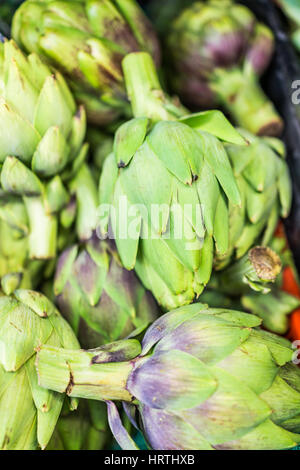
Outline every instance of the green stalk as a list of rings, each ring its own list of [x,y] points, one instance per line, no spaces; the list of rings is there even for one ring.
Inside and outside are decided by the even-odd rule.
[[[123,60],[122,64],[127,92],[131,105],[134,117],[148,117],[154,122],[161,120],[175,120],[187,113],[181,105],[174,104],[168,96],[163,91],[160,85],[159,80],[153,59],[147,52],[129,53]]]
[[[117,400],[132,401],[133,398],[126,388],[128,378],[133,368],[133,363],[129,361],[119,362],[105,362],[105,352],[101,357],[104,362],[98,363],[94,363],[97,359],[97,350],[83,351],[85,350],[69,350],[57,348],[50,346],[43,346],[38,353],[36,363],[39,381],[40,386],[62,393],[66,392],[67,396],[98,400],[102,401],[109,400]],[[130,340],[135,349],[135,340]]]
[[[47,213],[46,212],[42,197],[24,197],[24,200],[28,215],[30,228],[29,239],[29,255],[31,259],[50,259],[56,257],[57,227],[57,220],[55,216]]]
[[[233,117],[235,121],[239,126],[247,129],[257,135],[264,135],[275,136],[280,134],[283,129],[283,122],[274,107],[271,101],[267,98],[253,72],[248,73],[242,70],[236,68],[227,70],[218,70],[213,80],[212,87],[219,97],[223,105]]]

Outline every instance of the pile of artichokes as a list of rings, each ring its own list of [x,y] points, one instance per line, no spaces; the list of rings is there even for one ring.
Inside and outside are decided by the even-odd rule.
[[[167,2],[160,14],[156,0],[147,12],[157,15],[154,27],[136,0],[24,0],[11,18],[14,8],[0,10],[0,62],[0,450],[98,450],[119,447],[126,450],[138,450],[137,434],[142,435],[148,449],[163,450],[288,449],[300,444],[300,374],[296,345],[284,337],[289,331],[289,314],[300,306],[299,298],[282,290],[284,269],[297,273],[286,240],[277,235],[278,222],[290,214],[292,190],[285,146],[281,139],[284,122],[260,85],[260,77],[269,65],[274,49],[274,38],[267,26],[260,23],[249,9],[230,0]]]

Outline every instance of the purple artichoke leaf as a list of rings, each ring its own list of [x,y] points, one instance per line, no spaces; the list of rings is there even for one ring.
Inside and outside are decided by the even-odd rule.
[[[135,443],[125,428],[122,422],[117,408],[115,404],[111,401],[107,401],[106,404],[107,404],[108,420],[110,428],[117,442],[120,446],[122,450],[140,450]]]
[[[135,405],[131,403],[127,402],[122,402],[122,405],[125,412],[131,424],[139,431],[140,431],[140,429],[137,423],[136,417],[137,411],[137,409]]]
[[[174,349],[182,351],[190,354],[204,363],[212,365],[218,362],[228,355],[235,351],[249,336],[251,332],[249,328],[241,326],[237,326],[228,321],[213,315],[207,315],[203,313],[196,318],[185,321],[174,330],[162,338],[155,348],[155,354]]]
[[[207,366],[198,359],[187,353],[177,350],[155,353],[148,358],[143,358],[141,362],[136,362],[135,366],[127,381],[127,390],[141,402],[153,408],[172,410],[186,410],[194,407],[200,404],[214,393],[217,387],[217,382]]]
[[[181,307],[164,315],[156,320],[148,329],[143,339],[142,344],[142,355],[147,354],[154,345],[162,338],[167,334],[175,329],[179,325],[183,322],[199,314],[200,311],[207,308],[206,304],[197,303],[195,304],[191,304],[187,310],[186,307]]]
[[[92,363],[95,364],[105,363],[112,362],[122,362],[130,360],[136,358],[140,354],[141,350],[140,344],[137,340],[131,339],[133,340],[128,340],[118,341],[103,345],[98,348],[91,350],[96,353],[92,359]]]
[[[214,450],[209,443],[193,426],[181,417],[171,413],[146,406],[141,406],[140,409],[143,425],[145,438],[153,449],[168,450]]]

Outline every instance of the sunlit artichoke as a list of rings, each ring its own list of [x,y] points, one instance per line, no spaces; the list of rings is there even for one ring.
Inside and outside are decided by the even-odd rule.
[[[145,286],[152,291],[159,303],[167,308],[173,308],[192,301],[199,295],[210,278],[214,257],[217,253],[221,256],[226,254],[229,248],[229,224],[228,201],[235,205],[242,203],[230,163],[223,144],[219,139],[245,146],[245,141],[219,111],[181,117],[182,109],[174,105],[162,92],[153,63],[147,53],[134,53],[127,56],[123,62],[125,79],[135,118],[121,125],[115,135],[114,150],[104,163],[100,183],[100,232],[114,237],[123,265],[128,269],[134,268]]]

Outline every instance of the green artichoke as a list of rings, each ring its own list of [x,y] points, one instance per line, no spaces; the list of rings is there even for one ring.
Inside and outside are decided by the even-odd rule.
[[[90,181],[94,181],[83,163],[89,146],[83,143],[86,127],[85,111],[82,107],[77,109],[72,96],[62,76],[44,65],[35,53],[25,57],[13,41],[5,41],[0,47],[2,58],[0,53],[0,112],[1,120],[0,141],[1,185],[5,196],[14,195],[25,203],[29,228],[28,242],[29,246],[29,259],[48,259],[56,257],[57,249],[58,229],[68,229],[76,216],[76,202],[72,196],[73,191],[79,198],[94,202],[91,208],[89,204],[85,209],[86,217],[79,214],[77,224],[86,223],[89,216],[89,224],[81,227],[79,231],[86,231],[84,238],[90,238],[93,222],[91,214],[97,206],[97,191],[91,187]],[[77,179],[90,179],[83,186],[85,190],[84,197],[78,189]]]
[[[274,107],[261,88],[258,79],[270,63],[274,47],[273,33],[265,26],[259,23],[249,9],[230,0],[211,0],[206,3],[199,1],[193,3],[191,7],[186,8],[172,23],[166,40],[170,65],[170,78],[175,90],[184,102],[194,107],[212,107],[216,105],[222,105],[234,119],[237,124],[255,134],[274,136],[281,134],[283,126],[283,122]]]
[[[123,81],[121,65],[122,58],[129,52],[144,50],[150,52],[158,63],[160,54],[158,42],[154,32],[149,22],[135,0],[76,0],[72,1],[54,0],[28,0],[22,4],[16,13],[13,20],[12,31],[13,38],[28,52],[34,51],[59,70],[67,77],[78,101],[85,105],[89,121],[99,125],[107,124],[115,120],[120,113],[126,112],[128,103]]]
[[[180,118],[181,109],[173,104],[162,92],[151,57],[145,53],[134,53],[128,55],[123,62],[125,79],[135,118],[122,125],[116,133],[113,152],[105,161],[100,180],[100,204],[99,217],[100,233],[116,238],[116,243],[123,265],[128,269],[134,268],[145,286],[152,291],[159,303],[166,308],[173,308],[193,301],[194,297],[199,295],[210,278],[214,254],[227,254],[229,229],[228,200],[237,205],[242,202],[225,148],[218,138],[246,146],[244,140],[219,111],[207,112]]]
[[[155,319],[158,315],[157,307],[150,293],[145,290],[133,272],[128,271],[122,267],[114,246],[112,242],[100,241],[95,234],[84,246],[73,245],[62,253],[58,260],[54,283],[54,291],[59,309],[72,327],[79,339],[81,345],[86,348],[91,348],[123,338],[138,328],[144,327]]]
[[[270,242],[279,220],[280,216],[287,217],[291,208],[292,192],[291,181],[288,168],[284,158],[285,154],[284,144],[276,138],[259,138],[243,130],[238,131],[252,144],[244,148],[234,145],[227,145],[226,149],[231,162],[236,180],[241,196],[242,205],[238,206],[229,205],[230,226],[229,233],[229,250],[223,255],[217,257],[216,266],[219,270],[227,265],[232,259],[241,257],[256,244],[266,245]]]
[[[66,391],[71,396],[108,401],[108,417],[111,428],[121,447],[125,449],[136,449],[136,445],[123,427],[113,400],[123,400],[125,408],[132,421],[141,428],[152,449],[170,450],[255,449],[280,449],[291,448],[300,442],[300,369],[291,361],[296,359],[296,354],[289,341],[266,332],[258,328],[262,320],[251,314],[223,309],[212,309],[202,304],[192,304],[162,315],[147,331],[141,344],[134,339],[114,343],[89,351],[69,351],[46,345],[39,350],[37,364],[39,380],[42,386],[60,392]]]
[[[21,289],[15,291],[12,296],[0,296],[0,417],[0,448],[14,450],[31,450],[46,447],[57,423],[63,403],[64,397],[56,393],[44,390],[39,386],[35,366],[36,351],[45,343],[64,348],[78,348],[79,344],[72,330],[53,305],[46,297],[35,291]],[[76,402],[70,405],[75,406]]]

